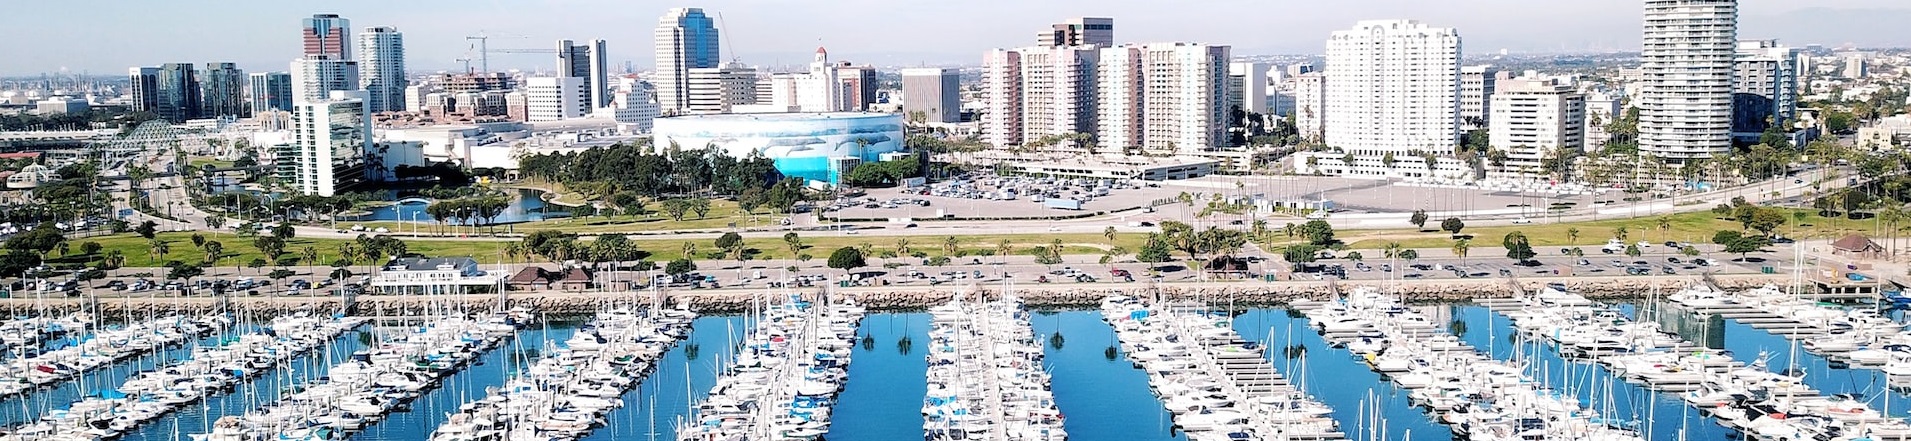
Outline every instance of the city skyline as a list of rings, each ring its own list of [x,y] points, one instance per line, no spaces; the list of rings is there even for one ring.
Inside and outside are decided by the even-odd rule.
[[[1638,51],[1640,15],[1638,2],[1613,0],[1532,8],[1516,0],[1461,0],[1432,4],[1399,0],[1325,6],[1286,2],[1215,1],[1200,8],[1164,8],[1139,1],[1070,1],[1023,5],[993,0],[963,4],[913,4],[856,0],[830,3],[827,7],[798,7],[770,0],[732,0],[639,6],[598,0],[500,1],[450,8],[443,2],[408,3],[345,1],[324,5],[257,3],[229,5],[196,0],[154,6],[79,0],[80,8],[102,12],[81,18],[25,10],[18,20],[25,33],[90,49],[78,52],[46,46],[20,48],[2,76],[61,71],[109,76],[128,67],[173,62],[233,62],[246,71],[276,71],[301,53],[300,34],[291,30],[313,14],[338,14],[352,19],[354,34],[374,25],[405,28],[408,66],[415,73],[460,69],[459,58],[480,58],[467,35],[489,34],[492,49],[543,48],[562,38],[604,38],[612,48],[608,68],[621,73],[627,63],[639,72],[653,68],[650,24],[670,7],[700,7],[719,17],[725,61],[736,59],[750,65],[795,66],[807,61],[815,46],[830,47],[844,59],[886,66],[977,65],[986,49],[1031,45],[1036,31],[1060,20],[1076,16],[1112,17],[1122,24],[1117,43],[1184,41],[1234,46],[1236,55],[1320,54],[1328,33],[1365,19],[1414,19],[1456,28],[1468,39],[1467,57],[1497,53],[1569,53]],[[1911,18],[1911,10],[1888,0],[1828,0],[1805,6],[1781,0],[1743,0],[1740,6],[1741,38],[1778,39],[1788,44],[1872,47],[1911,46],[1911,36],[1861,31]],[[493,53],[493,70],[556,71],[547,56]],[[945,39],[906,38],[912,33],[967,36]],[[1265,14],[1213,14],[1209,11],[1257,11]],[[132,24],[137,23],[181,23],[176,28]],[[792,35],[798,28],[816,35]]]

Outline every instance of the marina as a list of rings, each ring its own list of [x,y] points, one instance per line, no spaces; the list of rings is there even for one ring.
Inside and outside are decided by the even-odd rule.
[[[1010,299],[985,302],[966,302],[962,299],[931,309],[933,328],[930,332],[926,393],[923,404],[924,439],[931,440],[1061,441],[1068,437],[1052,391],[1049,375],[1042,369],[1043,343],[1036,341],[1029,323],[1029,315],[1018,300]]]
[[[1409,306],[1376,290],[1355,290],[1336,300],[1250,308],[1115,295],[1097,309],[1028,309],[1013,298],[966,297],[922,311],[870,311],[840,300],[782,294],[763,294],[745,314],[703,317],[677,309],[603,303],[592,316],[551,321],[523,309],[448,315],[409,324],[355,325],[368,318],[317,314],[187,320],[207,328],[175,345],[5,402],[16,424],[0,432],[2,440],[79,439],[165,440],[173,430],[195,440],[308,440],[667,439],[998,440],[1123,439],[1153,440],[1316,439],[1390,440],[1455,439],[1669,439],[1749,435],[1753,439],[1902,439],[1910,396],[1886,388],[1886,366],[1863,365],[1809,341],[1851,333],[1882,338],[1899,313],[1813,304],[1832,323],[1869,323],[1862,334],[1835,324],[1811,335],[1764,316],[1697,312],[1674,299],[1780,297],[1778,289],[1714,292],[1701,286],[1665,296],[1667,308],[1641,303],[1603,303],[1565,292],[1541,290],[1517,299]],[[46,342],[52,355],[62,342],[132,328],[154,330],[153,319],[73,333]],[[1662,324],[1657,316],[1689,316],[1707,325],[1698,331]]]
[[[530,310],[516,309],[483,317],[455,316],[444,318],[421,327],[396,329],[374,348],[353,352],[350,360],[331,366],[325,376],[300,386],[297,392],[242,415],[226,416],[215,422],[210,433],[193,435],[194,441],[241,441],[265,439],[321,441],[341,439],[382,419],[387,413],[417,397],[445,376],[462,368],[478,355],[497,346],[536,317]]]
[[[77,343],[42,353],[36,356],[16,358],[8,361],[0,369],[0,398],[8,398],[73,379],[83,374],[123,360],[147,354],[231,325],[232,319],[223,315],[192,317],[176,315],[166,315],[121,327],[114,327],[87,332],[77,338]]]

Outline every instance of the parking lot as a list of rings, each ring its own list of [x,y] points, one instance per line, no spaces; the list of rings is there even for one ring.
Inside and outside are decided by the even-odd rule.
[[[1582,207],[1596,200],[1614,199],[1611,192],[1596,196],[1553,196],[1548,193],[1462,187],[1458,188],[1406,185],[1377,180],[1303,176],[1208,176],[1186,181],[1166,184],[1177,194],[1182,191],[1220,192],[1224,194],[1261,194],[1272,200],[1311,201],[1327,200],[1334,202],[1336,211],[1359,213],[1393,212],[1398,213],[1423,209],[1429,211],[1480,211],[1514,209],[1525,205],[1537,216],[1553,203],[1571,203]]]
[[[941,215],[960,218],[1004,218],[1064,216],[1129,209],[1147,206],[1153,201],[1177,196],[1183,190],[1163,188],[1159,182],[1143,181],[978,176],[941,182],[924,187],[873,189],[861,197],[837,202],[823,207],[828,217],[863,218],[931,218]]]

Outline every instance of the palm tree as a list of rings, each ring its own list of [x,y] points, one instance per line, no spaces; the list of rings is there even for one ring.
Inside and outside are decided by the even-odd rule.
[[[1002,262],[1006,263],[1006,259],[1013,250],[1013,245],[1009,239],[1000,239],[995,248],[996,254]]]
[[[1569,243],[1576,245],[1577,240],[1580,234],[1580,229],[1573,227],[1568,229],[1566,233],[1569,239]]]
[[[123,253],[119,249],[115,249],[108,252],[102,259],[102,264],[109,268],[116,270],[124,264],[126,259]]]
[[[1395,241],[1389,241],[1382,247],[1383,255],[1385,258],[1389,259],[1389,265],[1397,267],[1397,259],[1400,258],[1403,249],[1403,245]]]
[[[908,256],[910,253],[910,240],[906,237],[900,237],[896,239],[895,249],[898,256]]]
[[[1661,237],[1660,241],[1665,243],[1666,239],[1665,237],[1673,225],[1670,216],[1660,216],[1657,220],[1657,229],[1659,230]]]
[[[1112,243],[1114,241],[1117,234],[1117,230],[1113,225],[1106,227],[1103,231],[1103,235],[1106,239]]]
[[[952,235],[945,238],[942,245],[942,248],[944,255],[952,258],[960,251],[960,241],[957,237]]]
[[[1466,239],[1460,239],[1453,244],[1452,251],[1455,255],[1462,258],[1462,266],[1466,266],[1466,261],[1470,248],[1470,240]]]
[[[523,242],[510,242],[504,246],[503,251],[508,263],[516,263],[518,259],[526,257],[526,250]]]
[[[301,260],[305,265],[312,266],[318,265],[319,254],[316,248],[311,246],[302,247],[300,254]]]
[[[149,256],[155,256],[152,262],[157,263],[157,258],[164,258],[170,251],[170,247],[167,242],[157,239],[149,239]]]
[[[1627,239],[1629,231],[1627,227],[1623,226],[1620,226],[1615,228],[1613,233],[1615,238],[1623,241]]]
[[[683,259],[690,260],[694,259],[697,248],[693,242],[685,241],[681,247],[681,255]]]

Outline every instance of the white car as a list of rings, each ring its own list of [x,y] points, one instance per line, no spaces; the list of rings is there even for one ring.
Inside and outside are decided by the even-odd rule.
[[[1513,224],[1531,224],[1532,220],[1522,217],[1512,221]]]

